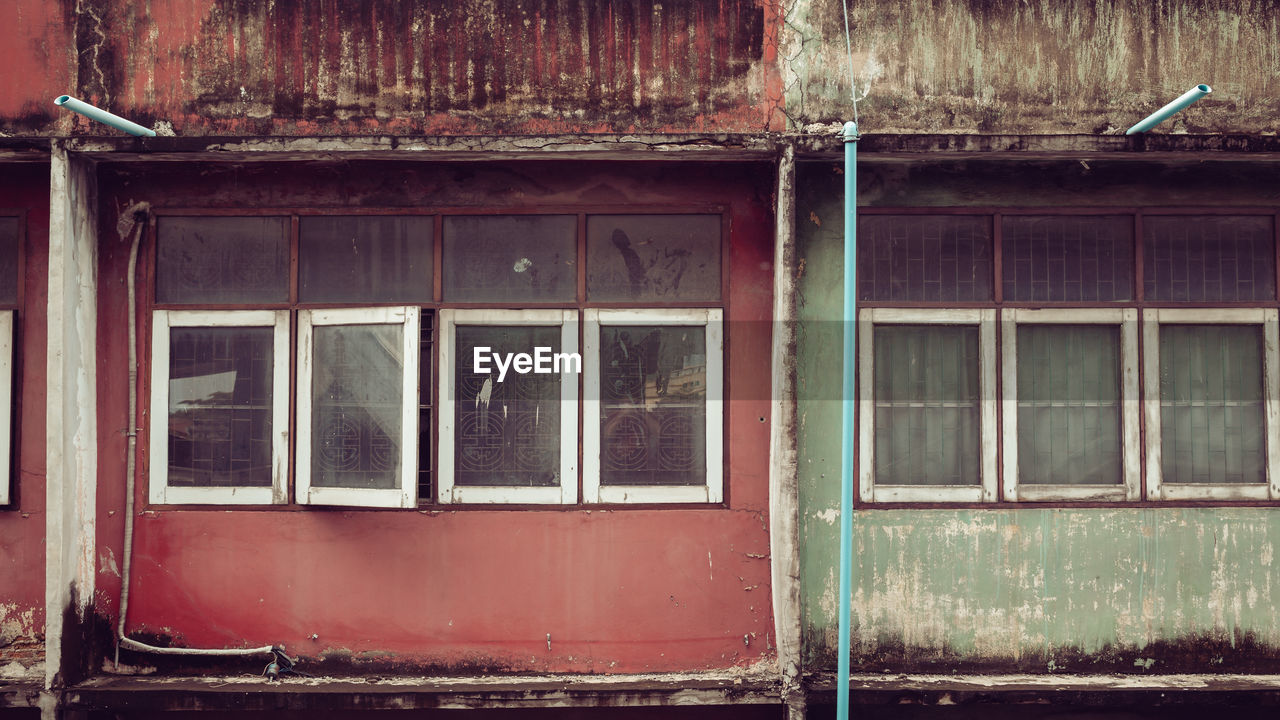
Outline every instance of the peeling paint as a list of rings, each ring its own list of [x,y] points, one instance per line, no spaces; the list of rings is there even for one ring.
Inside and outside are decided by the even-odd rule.
[[[970,670],[1048,672],[1273,672],[1280,667],[1280,628],[1273,599],[1280,588],[1280,570],[1272,557],[1280,535],[1280,517],[1266,507],[1193,507],[1037,508],[1007,504],[979,509],[859,509],[853,513],[852,628],[853,666],[869,672]],[[809,269],[800,283],[800,410],[809,420],[800,431],[805,657],[812,667],[834,667],[838,605],[838,534],[828,514],[838,501],[839,424],[840,324],[828,320],[840,314],[842,177],[829,166],[811,165],[801,177],[798,212],[831,219],[821,225],[798,223],[799,249]],[[1131,202],[1171,203],[1167,188],[1177,185],[1178,201],[1193,205],[1274,204],[1274,169],[1201,162],[1119,166],[1098,158],[1087,172],[1073,158],[1043,163],[997,161],[950,166],[914,163],[906,175],[870,160],[860,171],[860,196],[869,205],[1013,206],[1105,204],[1104,198],[1127,197]]]

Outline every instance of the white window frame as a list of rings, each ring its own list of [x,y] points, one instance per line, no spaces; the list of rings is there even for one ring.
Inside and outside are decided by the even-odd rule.
[[[995,309],[925,309],[870,308],[861,310],[858,321],[859,343],[859,491],[861,501],[871,503],[908,502],[995,502],[997,498],[997,438]],[[874,329],[876,325],[901,325],[973,325],[979,327],[980,431],[980,484],[973,486],[917,485],[885,485],[875,483],[874,443]]]
[[[578,353],[578,311],[557,309],[510,310],[505,309],[441,309],[439,313],[439,401],[437,459],[438,471],[437,500],[442,504],[484,503],[489,504],[574,504],[577,500],[578,436],[578,376],[564,372],[561,377],[560,477],[558,486],[532,487],[458,485],[454,483],[455,459],[455,417],[456,331],[458,326],[561,326],[560,353]]]
[[[585,311],[584,340],[583,467],[583,497],[585,503],[723,503],[724,470],[723,457],[724,402],[723,309],[703,309],[589,309]],[[602,445],[600,431],[601,414],[600,401],[601,394],[600,339],[601,326],[704,326],[706,342],[706,476],[702,485],[674,486],[646,486],[600,485]]]
[[[14,310],[0,311],[0,506],[6,505],[12,502],[13,496],[11,492],[12,478],[11,468],[15,466],[12,455],[12,433],[14,366],[13,360],[14,348],[13,334],[14,322]]]
[[[149,489],[149,499],[152,504],[281,504],[287,501],[289,426],[289,312],[285,310],[157,310],[153,312]],[[272,485],[268,487],[174,487],[167,484],[169,413],[170,327],[204,328],[217,327],[255,328],[273,327],[272,418]]]
[[[296,501],[300,504],[395,508],[411,508],[416,506],[416,480],[418,468],[419,327],[420,311],[416,306],[299,310],[298,327],[297,444]],[[400,481],[396,488],[362,488],[316,487],[311,484],[312,417],[313,341],[315,327],[341,325],[401,325],[403,358]]]
[[[1070,500],[1139,501],[1141,496],[1141,449],[1139,428],[1137,310],[1132,308],[1091,308],[1083,309],[1004,309],[1002,317],[1002,419],[1004,496],[1006,500],[1034,502]],[[1113,485],[1064,485],[1018,484],[1018,467],[1017,328],[1022,324],[1112,325],[1120,328],[1120,363],[1122,483]]]
[[[1280,343],[1276,309],[1255,308],[1205,309],[1161,308],[1143,310],[1145,410],[1147,457],[1147,491],[1149,500],[1280,500],[1280,407],[1276,397],[1280,384],[1280,362],[1276,353]],[[1260,325],[1263,329],[1263,386],[1267,482],[1251,484],[1212,484],[1166,483],[1162,481],[1160,371],[1159,342],[1162,324],[1224,325],[1229,324]]]

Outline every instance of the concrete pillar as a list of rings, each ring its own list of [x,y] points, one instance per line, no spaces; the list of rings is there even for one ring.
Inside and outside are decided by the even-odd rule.
[[[95,523],[97,454],[96,399],[96,251],[97,198],[96,173],[92,162],[68,152],[63,140],[52,141],[49,248],[47,388],[46,627],[46,690],[53,691],[83,679],[89,669],[95,570]],[[47,718],[53,709],[45,708]]]
[[[801,685],[801,622],[796,387],[796,303],[795,160],[794,145],[786,144],[779,161],[776,197],[771,370],[770,509],[770,538],[773,599],[779,668],[783,684],[782,693],[791,717],[802,717],[804,713],[804,695]]]

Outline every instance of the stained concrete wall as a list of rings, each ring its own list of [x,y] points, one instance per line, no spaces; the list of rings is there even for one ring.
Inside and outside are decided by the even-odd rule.
[[[843,0],[611,0],[425,0],[353,3],[336,0],[149,0],[9,0],[0,9],[0,134],[112,134],[53,106],[52,98],[66,91],[149,125],[166,122],[179,135],[273,135],[768,131],[790,129],[820,132],[852,115]],[[1120,131],[1193,85],[1208,82],[1215,92],[1161,131],[1204,133],[1276,132],[1280,106],[1280,14],[1274,0],[1084,0],[1078,2],[991,0],[848,0],[853,68],[865,132],[1099,133]]]
[[[0,48],[6,72],[0,80],[0,132],[12,134],[113,133],[54,107],[51,100],[65,91],[149,126],[163,120],[179,135],[457,134],[610,131],[635,132],[781,129],[781,121],[764,99],[776,99],[777,5],[750,0],[706,2],[592,2],[584,0],[427,0],[370,2],[273,0],[64,0],[57,2],[14,0],[1,9]]]
[[[47,268],[49,212],[48,202],[49,168],[47,163],[10,163],[0,166],[0,195],[5,214],[18,214],[22,221],[24,246],[23,289],[24,300],[16,315],[14,418],[16,453],[11,465],[11,503],[0,507],[0,685],[8,678],[41,678],[44,653],[45,613],[45,433],[46,389],[45,385]]]
[[[1280,615],[1273,592],[1280,589],[1280,566],[1272,557],[1280,535],[1280,518],[1272,508],[1019,508],[1006,505],[979,509],[860,509],[854,513],[852,596],[853,668],[869,672],[922,670],[1106,671],[1277,671],[1280,667]],[[807,670],[834,670],[837,626],[842,265],[843,175],[831,162],[800,165],[797,193],[800,321],[797,355],[803,633]],[[1280,205],[1280,185],[1275,164],[1198,158],[1188,161],[1091,157],[1029,160],[955,157],[913,162],[864,156],[858,175],[861,205],[883,207],[972,206]]]
[[[1161,131],[1202,133],[1275,132],[1280,126],[1280,10],[1272,0],[1081,0],[1069,3],[1052,0],[907,0],[903,2],[847,0],[860,117],[864,133],[940,132],[995,133],[1101,133],[1124,129],[1197,83],[1208,83],[1215,91]],[[853,119],[842,0],[797,0],[787,3],[781,52],[786,113],[796,127]]]
[[[147,503],[149,438],[145,424],[138,445],[137,508],[127,632],[136,639],[198,647],[284,646],[314,673],[681,672],[775,664],[770,578],[768,508],[769,400],[762,390],[725,405],[726,501],[723,505],[539,508],[426,506],[415,512],[290,505],[271,508],[165,507]],[[727,380],[729,387],[768,388],[771,297],[772,167],[753,163],[686,164],[630,163],[622,172],[617,163],[382,163],[354,161],[338,163],[105,163],[100,166],[99,321],[97,552],[97,611],[114,627],[120,601],[127,418],[127,344],[119,340],[128,315],[124,282],[130,245],[115,233],[118,210],[144,199],[160,210],[281,211],[345,207],[361,212],[470,207],[483,212],[512,208],[681,208],[724,204],[732,282],[725,297]],[[150,286],[139,286],[139,338],[151,338]],[[124,651],[122,663],[151,665],[167,659]],[[143,351],[139,397],[150,398],[148,353]],[[154,255],[150,242],[142,250],[144,266]],[[237,667],[218,660],[217,672]]]

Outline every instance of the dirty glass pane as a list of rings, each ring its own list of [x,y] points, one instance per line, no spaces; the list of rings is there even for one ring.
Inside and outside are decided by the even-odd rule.
[[[457,326],[456,331],[455,419],[455,484],[467,486],[556,486],[560,484],[561,373],[539,371],[552,368],[550,361],[541,368],[533,367],[527,373],[518,372],[509,356],[521,354],[533,355],[542,347],[547,355],[560,352],[560,326]],[[476,361],[477,350],[483,355],[478,367]],[[507,368],[504,375],[499,368],[500,363]],[[565,376],[576,382],[577,375]],[[567,409],[576,413],[576,405]]]
[[[289,300],[288,217],[162,217],[158,219],[157,236],[156,300],[161,303],[213,304],[218,303],[283,303]]]
[[[1144,250],[1144,288],[1146,300],[1159,301],[1224,302],[1271,301],[1275,298],[1275,274],[1273,220],[1268,216],[1145,216],[1143,220]]]
[[[168,469],[167,480],[169,486],[183,487],[272,486],[273,327],[245,327],[191,328],[175,327],[170,329]]]
[[[1119,326],[1019,325],[1017,331],[1017,394],[1018,482],[1024,484],[1121,484],[1120,330]]]
[[[15,217],[0,217],[0,303],[16,303],[17,299],[18,273],[19,219]]]
[[[875,482],[882,485],[978,485],[980,481],[979,453],[980,443],[979,327],[973,326],[876,325],[874,332]]]
[[[1004,299],[1010,301],[1112,302],[1130,300],[1133,296],[1133,219],[1129,216],[1003,216],[1002,221],[1003,281]]]
[[[300,219],[299,254],[299,299],[304,302],[378,302],[424,303],[433,300],[433,217],[313,216]]]
[[[1199,325],[1161,325],[1160,334],[1161,451],[1163,480],[1167,483],[1265,483],[1265,464],[1262,345],[1262,327],[1254,325],[1217,326]]]
[[[615,215],[611,216],[590,216],[587,220],[587,291],[589,301],[718,301],[721,295],[721,238],[720,215]]]
[[[399,325],[343,325],[313,327],[312,438],[311,485],[317,487],[392,489],[398,487],[401,474],[402,421],[404,389],[403,327]]]
[[[859,218],[858,285],[860,299],[871,301],[984,301],[992,299],[993,256],[990,218],[986,216],[907,216],[865,215]]]
[[[576,299],[577,280],[576,247],[577,218],[573,216],[525,216],[448,216],[443,219],[443,291],[445,300],[453,302],[498,302],[519,301],[570,302]]]
[[[601,485],[702,485],[706,480],[706,441],[707,381],[706,328],[701,326],[601,326]]]

